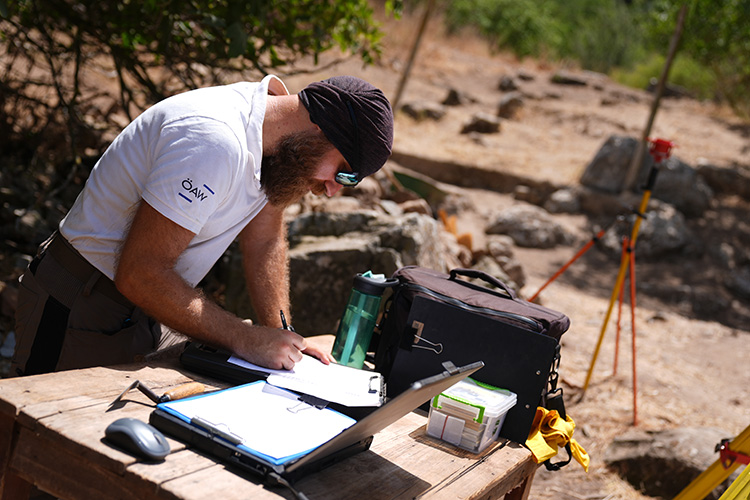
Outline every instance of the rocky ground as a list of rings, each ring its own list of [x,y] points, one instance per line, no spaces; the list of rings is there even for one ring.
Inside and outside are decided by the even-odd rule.
[[[593,458],[587,474],[576,463],[552,473],[539,469],[530,498],[541,499],[649,499],[607,467],[603,457],[614,438],[632,430],[657,431],[683,427],[720,428],[731,438],[750,424],[750,390],[747,385],[748,327],[719,318],[697,319],[689,304],[638,288],[634,325],[627,303],[623,309],[617,373],[613,371],[617,309],[612,314],[586,395],[582,389],[607,309],[619,262],[594,248],[540,294],[543,305],[567,313],[573,325],[563,338],[561,374],[569,412],[577,423],[576,437]],[[447,37],[436,20],[431,21],[401,103],[424,101],[440,103],[452,88],[470,98],[467,105],[449,108],[443,119],[417,121],[403,113],[397,113],[395,151],[440,162],[456,162],[514,175],[530,182],[548,182],[558,186],[575,186],[589,161],[611,134],[638,137],[646,123],[651,97],[647,92],[623,87],[602,76],[566,68],[587,81],[587,85],[563,86],[550,83],[550,77],[561,67],[537,61],[519,61],[507,55],[490,53],[484,43],[469,35]],[[705,162],[724,167],[750,168],[750,126],[721,107],[688,99],[664,99],[651,135],[676,142],[675,155],[692,166]],[[299,90],[310,80],[338,74],[354,74],[372,81],[393,98],[415,33],[416,19],[407,18],[401,22],[386,22],[386,46],[381,64],[365,68],[350,60],[325,69],[284,77],[291,91]],[[527,277],[522,293],[529,297],[592,236],[592,217],[568,213],[554,218],[578,236],[573,244],[549,249],[515,248],[515,254]],[[702,285],[724,294],[722,282],[715,280],[714,261],[693,256],[673,255],[654,261],[637,263],[638,283],[670,282],[693,287],[691,277],[703,276]],[[747,235],[748,199],[718,194],[704,222],[692,221],[695,228],[703,227],[697,238],[737,243],[738,234]],[[524,106],[514,118],[502,121],[499,134],[460,135],[461,128],[476,112],[494,113],[503,92],[497,88],[504,75],[515,78],[524,94]],[[475,207],[459,215],[459,230],[471,232],[480,243],[487,218],[518,202],[511,191],[501,193],[479,189],[459,188]],[[9,307],[16,270],[9,254],[3,251],[0,289],[4,298],[3,337],[10,329]],[[634,402],[631,339],[636,330],[637,398]],[[734,298],[739,311],[749,308],[747,298]],[[677,452],[692,455],[695,450],[685,448]],[[637,403],[638,426],[633,422]]]

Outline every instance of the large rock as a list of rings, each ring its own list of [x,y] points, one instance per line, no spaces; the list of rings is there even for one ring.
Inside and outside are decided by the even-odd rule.
[[[646,495],[669,499],[673,498],[680,492],[696,477],[713,463],[719,456],[714,452],[716,444],[731,435],[723,431],[709,428],[682,428],[657,432],[636,430],[628,432],[616,438],[605,452],[604,460],[608,466]],[[725,485],[706,498],[718,498]]]
[[[375,273],[390,275],[401,265],[400,256],[396,250],[380,247],[376,236],[359,234],[345,237],[311,237],[302,239],[290,252],[291,303],[295,329],[303,335],[310,335],[326,333],[336,333],[337,323],[343,312],[351,290],[353,279],[356,274],[371,270]]]
[[[681,251],[693,240],[692,233],[686,224],[685,217],[671,205],[665,203],[652,200],[639,229],[636,245],[637,258],[655,258]],[[602,246],[612,255],[620,255],[622,246],[622,236],[631,236],[631,224],[624,224],[619,226],[618,230],[609,230],[600,241]]]
[[[670,203],[687,216],[694,217],[702,215],[709,206],[714,193],[694,168],[675,157],[671,157],[660,165],[651,196]],[[609,193],[620,193],[624,185],[631,160],[636,151],[637,140],[629,137],[613,136],[606,141],[586,168],[581,177],[581,185]],[[640,190],[646,182],[653,166],[653,158],[645,153],[639,172],[637,187]]]
[[[681,161],[675,157],[671,157],[660,166],[656,182],[653,189],[653,197],[671,204],[688,217],[700,217],[709,208],[713,195],[713,191],[693,167]],[[641,174],[641,185],[645,184],[648,173],[644,171]]]
[[[708,185],[715,191],[725,194],[736,194],[746,199],[750,199],[750,170],[748,167],[742,168],[737,166],[729,167],[720,167],[709,163],[705,160],[698,160],[697,171],[700,176],[704,178]]]
[[[701,216],[709,206],[713,197],[713,191],[694,168],[672,156],[660,165],[651,196],[670,203],[687,216],[694,217]],[[622,191],[631,161],[639,141],[630,137],[611,136],[602,146],[588,165],[581,176],[581,185],[609,193],[618,193]],[[644,154],[639,171],[637,186],[639,190],[646,184],[655,160],[648,154]]]
[[[446,257],[437,220],[417,213],[394,216],[365,211],[347,213],[307,213],[296,218],[289,226],[291,297],[295,328],[303,334],[335,333],[339,320],[349,296],[354,275],[369,271],[389,276],[398,268],[408,265],[416,265],[446,271]]]
[[[620,193],[625,183],[628,169],[637,144],[636,139],[630,137],[612,136],[607,139],[587,166],[580,179],[581,185],[609,193]]]
[[[519,203],[498,214],[489,223],[486,230],[487,234],[505,234],[511,237],[518,246],[536,248],[552,248],[559,245],[571,244],[574,240],[574,235],[570,233],[545,210],[537,206],[524,203]]]

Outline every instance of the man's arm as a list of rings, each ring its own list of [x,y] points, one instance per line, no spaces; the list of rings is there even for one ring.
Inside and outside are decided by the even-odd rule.
[[[284,311],[287,321],[291,321],[289,294],[288,248],[283,217],[283,210],[270,204],[267,205],[251,220],[239,235],[239,240],[243,258],[243,267],[248,293],[260,324],[278,328],[282,326],[280,319],[280,310]]]
[[[155,319],[173,329],[196,339],[227,349],[251,362],[274,369],[291,369],[301,358],[301,352],[307,347],[305,339],[293,332],[274,328],[252,325],[224,310],[186,282],[175,272],[174,267],[179,257],[195,235],[163,216],[142,200],[135,215],[122,249],[115,276],[115,284],[121,293]]]
[[[281,327],[280,311],[284,311],[287,321],[291,323],[289,287],[288,246],[282,208],[267,204],[259,214],[250,221],[240,234],[240,245],[243,256],[243,265],[248,292],[260,323],[268,326]],[[309,344],[304,353],[316,357],[327,364],[334,359],[329,353]]]

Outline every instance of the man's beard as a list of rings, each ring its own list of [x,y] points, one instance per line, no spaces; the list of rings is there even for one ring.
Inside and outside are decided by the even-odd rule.
[[[325,192],[325,185],[313,179],[321,157],[334,147],[319,130],[302,132],[291,133],[282,137],[273,153],[263,156],[261,166],[261,186],[269,200],[271,204],[283,207],[288,206],[298,201],[308,192],[312,190],[314,194],[321,194]]]

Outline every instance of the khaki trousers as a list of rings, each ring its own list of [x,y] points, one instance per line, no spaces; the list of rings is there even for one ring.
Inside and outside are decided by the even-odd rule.
[[[94,267],[71,246],[58,232],[46,241],[21,278],[16,316],[16,347],[10,375],[30,375],[72,369],[128,363],[140,360],[147,354],[172,346],[186,339],[161,326],[118,292],[113,282]]]

